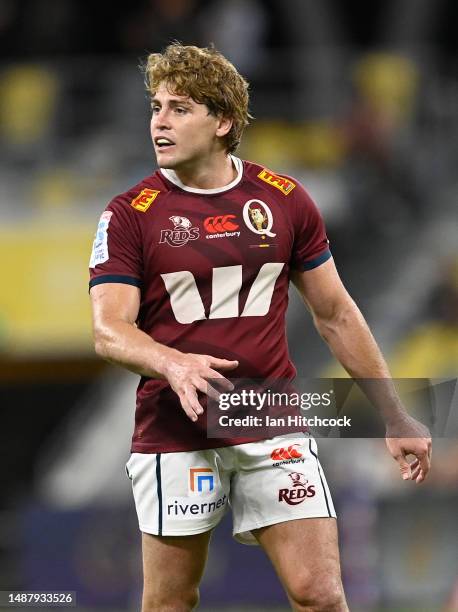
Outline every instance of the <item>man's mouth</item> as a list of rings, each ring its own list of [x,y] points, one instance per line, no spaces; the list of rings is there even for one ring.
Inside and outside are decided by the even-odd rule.
[[[169,139],[165,137],[158,137],[153,140],[158,150],[165,150],[175,145],[175,143]]]

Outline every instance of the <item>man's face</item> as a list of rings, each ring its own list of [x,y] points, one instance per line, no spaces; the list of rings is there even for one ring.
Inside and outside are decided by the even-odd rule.
[[[197,103],[191,98],[187,96],[179,96],[168,91],[166,84],[162,82],[152,100],[151,134],[159,167],[171,169],[190,167],[206,159],[213,153],[221,149],[220,137],[221,133],[221,120],[210,113],[206,105]]]

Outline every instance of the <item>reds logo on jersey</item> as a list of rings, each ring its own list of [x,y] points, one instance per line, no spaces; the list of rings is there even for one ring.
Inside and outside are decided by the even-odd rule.
[[[174,247],[181,247],[191,240],[195,240],[199,238],[199,228],[193,227],[191,221],[187,218],[182,216],[174,215],[169,218],[174,225],[174,229],[167,229],[161,230],[161,234],[159,244],[166,243]]]

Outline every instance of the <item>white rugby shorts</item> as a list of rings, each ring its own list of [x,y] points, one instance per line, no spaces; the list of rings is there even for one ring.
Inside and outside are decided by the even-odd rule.
[[[146,533],[168,536],[192,535],[208,531],[216,526],[231,505],[233,515],[233,535],[239,541],[246,544],[258,544],[251,530],[295,519],[318,517],[337,517],[324,474],[318,459],[317,446],[314,438],[305,433],[294,433],[260,441],[214,449],[153,454],[133,453],[126,464],[126,473],[131,480],[140,530]]]

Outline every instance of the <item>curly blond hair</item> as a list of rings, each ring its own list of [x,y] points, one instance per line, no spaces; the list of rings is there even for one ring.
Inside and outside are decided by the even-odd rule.
[[[205,48],[201,48],[194,46],[185,46],[175,42],[166,47],[163,53],[153,53],[148,56],[144,69],[146,87],[151,96],[154,96],[161,83],[165,83],[174,94],[190,96],[196,103],[205,104],[212,115],[228,117],[234,121],[228,134],[223,137],[223,141],[228,152],[234,152],[239,145],[244,128],[248,125],[251,116],[248,111],[249,96],[248,91],[248,82],[239,74],[234,65],[212,46]]]

